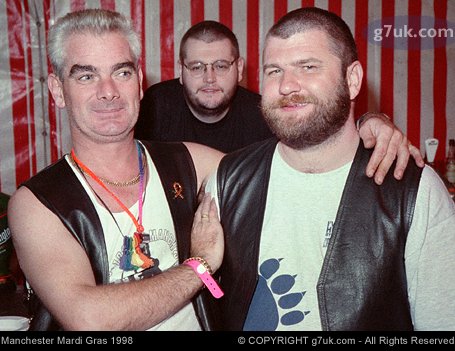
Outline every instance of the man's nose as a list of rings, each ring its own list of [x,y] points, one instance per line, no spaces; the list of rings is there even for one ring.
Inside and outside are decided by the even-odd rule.
[[[99,99],[103,99],[111,101],[112,100],[119,97],[120,96],[119,91],[117,85],[114,80],[110,76],[109,78],[101,79],[98,85],[97,98]]]
[[[288,95],[297,92],[299,92],[301,89],[300,81],[298,79],[293,73],[289,71],[285,71],[282,76],[281,79],[279,88],[282,95]]]
[[[216,81],[216,74],[214,69],[213,68],[213,64],[207,64],[206,67],[204,74],[204,81],[208,82],[212,82]]]

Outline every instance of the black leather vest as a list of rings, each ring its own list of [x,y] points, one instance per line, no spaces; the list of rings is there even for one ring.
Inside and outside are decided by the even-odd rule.
[[[404,261],[405,243],[412,219],[417,192],[422,170],[410,162],[407,168],[402,181],[398,181],[389,173],[380,187],[364,174],[371,152],[360,143],[343,192],[331,238],[317,286],[320,313],[323,330],[412,330]],[[218,186],[221,220],[225,233],[226,248],[223,263],[219,271],[225,295],[219,302],[224,330],[242,330],[258,279],[258,257],[272,158],[277,142],[275,138],[225,156],[218,169]]]
[[[90,199],[66,161],[62,158],[57,162],[43,170],[23,184],[51,211],[59,217],[69,231],[80,243],[86,251],[93,269],[97,284],[108,284],[108,262],[103,230],[97,213]],[[190,237],[193,218],[197,205],[197,180],[193,162],[187,148],[181,143],[172,143],[146,142],[142,141],[152,158],[158,172],[171,212],[176,234],[178,252],[180,263],[190,255]],[[29,330],[58,330],[62,328],[42,304],[36,295],[32,308],[33,319]],[[210,330],[210,320],[204,308],[206,298],[211,298],[207,292],[203,291],[194,302],[197,314],[203,329]],[[175,196],[174,182],[178,182],[182,187],[183,198]]]

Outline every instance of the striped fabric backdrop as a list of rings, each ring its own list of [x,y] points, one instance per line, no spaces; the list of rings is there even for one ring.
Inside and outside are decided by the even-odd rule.
[[[179,43],[184,32],[193,24],[205,19],[218,20],[232,29],[238,37],[242,55],[248,60],[244,83],[250,90],[259,91],[261,84],[260,68],[262,43],[267,30],[277,19],[290,10],[304,6],[317,6],[340,14],[351,28],[358,44],[360,58],[366,74],[363,90],[357,105],[357,116],[367,110],[379,110],[393,117],[395,123],[406,133],[413,144],[423,149],[423,140],[435,136],[441,143],[436,157],[439,165],[443,163],[449,138],[455,138],[455,1],[442,0],[204,0],[2,0],[0,7],[0,191],[12,194],[18,185],[47,165],[55,161],[71,148],[66,114],[55,107],[48,93],[46,81],[49,65],[46,55],[46,33],[56,18],[72,10],[98,7],[116,10],[132,18],[142,38],[144,50],[142,63],[146,78],[146,86],[164,80],[173,78],[176,74]],[[424,29],[425,33],[407,38],[407,28]],[[382,28],[382,39],[374,39],[375,30]]]

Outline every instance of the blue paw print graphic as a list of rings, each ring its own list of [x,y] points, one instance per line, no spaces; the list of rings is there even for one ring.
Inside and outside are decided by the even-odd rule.
[[[293,310],[285,313],[279,318],[279,308],[285,310],[290,310],[299,304],[306,292],[289,293],[294,285],[296,275],[283,274],[279,275],[272,279],[272,277],[279,269],[281,259],[268,259],[262,263],[259,269],[260,273],[258,283],[256,289],[245,324],[244,330],[261,330],[265,331],[276,330],[279,323],[287,326],[296,324],[301,322],[310,311]],[[280,297],[274,298],[278,295]]]

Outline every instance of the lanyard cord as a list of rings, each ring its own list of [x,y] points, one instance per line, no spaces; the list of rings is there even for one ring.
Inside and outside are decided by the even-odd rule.
[[[90,169],[77,158],[75,154],[74,149],[71,150],[71,156],[77,165],[96,182],[113,197],[118,204],[128,215],[132,220],[135,226],[138,233],[143,233],[144,229],[142,225],[142,221],[143,201],[142,197],[144,186],[144,166],[142,160],[142,156],[141,149],[138,142],[136,140],[136,145],[138,153],[139,167],[140,175],[139,200],[139,210],[138,219],[136,219],[134,215],[129,210],[114,193],[107,188],[105,184],[101,181],[99,177],[94,174]]]

